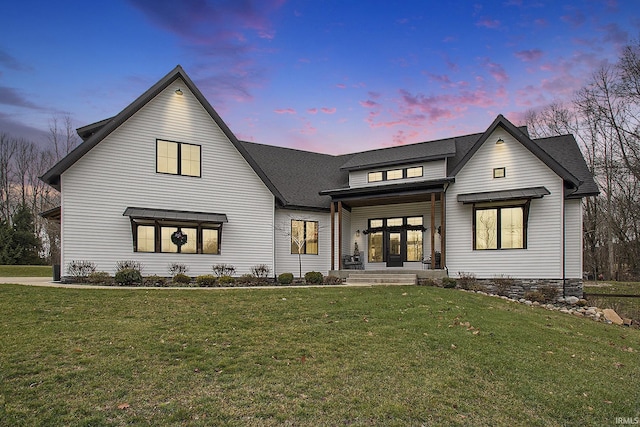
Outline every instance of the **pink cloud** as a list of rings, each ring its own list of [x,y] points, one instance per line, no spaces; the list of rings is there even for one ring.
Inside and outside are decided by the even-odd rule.
[[[392,135],[393,145],[403,145],[415,141],[420,134],[418,131],[412,130],[406,132],[403,130],[399,130]]]
[[[296,112],[294,109],[290,108],[287,108],[283,109],[275,109],[274,112],[278,114],[296,114]]]
[[[486,18],[476,22],[476,26],[481,27],[492,29],[495,29],[500,27],[501,23],[499,20],[494,19],[494,20]]]
[[[326,114],[334,114],[336,112],[336,108],[334,107],[330,108],[326,107],[323,107],[319,110],[322,112]]]
[[[318,109],[316,108],[310,108],[306,110],[309,114],[316,114],[318,111]]]
[[[367,108],[373,108],[378,106],[379,104],[376,102],[371,100],[368,100],[364,101],[359,101],[359,103],[362,107]]]
[[[526,62],[535,61],[539,59],[543,56],[543,52],[539,49],[534,49],[530,50],[524,50],[516,52],[514,54],[517,58],[524,62]]]
[[[491,62],[489,59],[486,59],[484,64],[487,70],[492,77],[499,83],[506,83],[509,79],[507,74],[503,67],[499,64]]]
[[[346,85],[341,83],[340,84],[336,84],[336,87],[341,89],[345,89],[346,87]]]

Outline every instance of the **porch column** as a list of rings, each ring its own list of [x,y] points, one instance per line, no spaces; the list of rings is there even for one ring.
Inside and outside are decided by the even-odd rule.
[[[341,263],[342,261],[342,202],[338,200],[338,256],[338,262],[339,268],[338,266],[339,271],[342,267]]]
[[[441,259],[440,266],[442,270],[446,264],[446,223],[445,219],[446,215],[446,202],[445,193],[441,191],[440,195],[441,203],[441,226],[440,230],[441,238]]]
[[[331,270],[335,270],[335,204],[332,199],[330,206],[330,213],[331,219],[330,218],[331,239]]]
[[[431,269],[435,269],[435,246],[434,248],[435,242],[435,193],[431,193],[431,213],[430,226],[431,260]]]

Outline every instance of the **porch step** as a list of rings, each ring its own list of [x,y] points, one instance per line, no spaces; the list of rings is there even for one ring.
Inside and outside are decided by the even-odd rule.
[[[345,283],[353,285],[417,285],[417,274],[401,273],[350,273]]]

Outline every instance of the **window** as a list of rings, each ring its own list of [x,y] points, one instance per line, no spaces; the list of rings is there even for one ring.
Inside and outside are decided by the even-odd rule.
[[[493,171],[493,178],[502,178],[506,177],[506,170],[503,166],[502,168],[494,168]]]
[[[155,230],[154,226],[139,225],[137,228],[137,252],[155,252]]]
[[[522,249],[526,247],[526,222],[529,203],[528,202],[520,206],[503,206],[474,208],[474,226],[475,230],[474,241],[474,250],[500,249]]]
[[[154,252],[171,253],[194,254],[220,254],[220,226],[216,224],[202,224],[202,225],[187,223],[168,224],[163,222],[155,222],[143,220],[133,222],[134,232],[134,251],[139,252]],[[186,237],[186,241],[181,245],[175,244],[175,233],[179,232]]]
[[[318,221],[292,220],[291,223],[291,254],[318,254]]]
[[[368,262],[383,262],[383,231],[373,231],[369,233],[368,242]],[[384,220],[380,219],[373,219],[369,221],[369,228],[372,229],[382,228],[384,224]]]
[[[420,229],[411,229],[411,227],[418,227],[422,228],[423,222],[423,217],[410,217],[406,219],[407,226],[407,235],[406,239],[407,251],[407,261],[423,261],[423,231]]]
[[[370,172],[368,175],[368,182],[373,182],[382,181],[383,179],[383,173],[381,172]]]
[[[423,168],[424,167],[421,166],[417,167],[412,167],[407,169],[407,178],[422,177],[423,175]]]
[[[169,174],[200,177],[201,175],[201,146],[192,144],[157,140],[157,172]]]
[[[403,178],[403,169],[398,169],[394,170],[391,170],[387,171],[387,180],[392,180],[399,179]]]
[[[406,178],[414,178],[423,176],[423,166],[418,166],[416,167],[412,167],[401,169],[396,169],[384,171],[370,172],[368,174],[368,182],[377,182],[381,181],[394,180]]]

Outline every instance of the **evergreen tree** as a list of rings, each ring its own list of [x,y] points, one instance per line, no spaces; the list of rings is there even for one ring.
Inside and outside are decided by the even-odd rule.
[[[21,257],[21,251],[16,251],[14,240],[14,229],[4,220],[0,218],[0,265],[11,265],[16,264],[16,261]]]
[[[21,204],[15,212],[12,218],[13,226],[12,244],[9,253],[15,260],[15,264],[30,265],[43,264],[39,254],[41,243],[39,238],[35,233],[35,228],[33,215],[30,209],[26,204]]]

